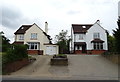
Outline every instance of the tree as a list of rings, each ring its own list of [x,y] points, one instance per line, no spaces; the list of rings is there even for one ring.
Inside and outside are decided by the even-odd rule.
[[[10,43],[9,42],[11,41],[4,36],[4,32],[2,30],[0,33],[0,51],[5,52],[6,52],[8,47],[9,47]]]
[[[109,35],[109,32],[107,32],[107,36],[108,44],[108,51],[111,52],[115,52],[115,40],[114,36]]]
[[[68,31],[67,30],[65,31],[63,30],[59,33],[60,34],[55,36],[56,40],[56,42],[59,46],[59,53],[62,54],[69,53],[69,46],[70,40],[70,36],[67,35]]]
[[[114,31],[113,29],[113,34],[115,38],[115,42],[116,50],[119,54],[120,52],[120,18],[119,16],[117,23],[118,25],[118,29],[117,27]]]

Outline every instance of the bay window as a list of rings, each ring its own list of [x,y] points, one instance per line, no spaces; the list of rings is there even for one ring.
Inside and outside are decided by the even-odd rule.
[[[102,50],[103,48],[103,43],[95,42],[97,43],[93,43],[93,49],[96,50]]]
[[[31,50],[39,50],[39,43],[37,42],[28,42],[28,47],[29,45],[28,49]]]

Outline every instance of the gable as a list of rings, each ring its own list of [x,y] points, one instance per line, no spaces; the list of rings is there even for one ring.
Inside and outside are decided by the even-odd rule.
[[[34,23],[31,27],[31,29],[30,27],[27,31],[26,29],[26,33],[29,32],[33,33],[36,32],[41,35],[47,37],[48,40],[51,40],[50,36],[45,33],[39,26]]]
[[[50,36],[45,33],[38,25],[34,23],[33,25],[23,25],[14,33],[15,35],[18,34],[26,34],[24,33],[28,32],[28,30],[32,27],[33,29],[34,26],[38,28],[36,29],[34,29],[31,31],[36,32],[38,30],[42,31],[40,32],[42,33],[50,40],[51,40]]]
[[[87,31],[92,30],[94,32],[101,32],[102,33],[107,31],[97,22],[96,21],[92,27],[91,25],[91,28]]]

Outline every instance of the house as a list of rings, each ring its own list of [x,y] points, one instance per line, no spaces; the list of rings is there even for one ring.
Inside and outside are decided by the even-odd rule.
[[[98,20],[93,24],[72,24],[71,32],[71,36],[72,40],[70,44],[70,49],[71,53],[80,54],[84,53],[87,54],[85,53],[92,54],[100,54],[108,50],[107,41],[107,34],[105,29],[100,25],[100,21]]]
[[[58,54],[58,45],[54,44],[52,44],[50,36],[47,34],[48,30],[48,24],[49,23],[45,22],[45,32],[36,24],[35,23],[31,25],[23,25],[14,33],[15,35],[15,39],[14,44],[27,44],[29,46],[28,49],[28,54],[32,54],[45,55],[49,55]]]

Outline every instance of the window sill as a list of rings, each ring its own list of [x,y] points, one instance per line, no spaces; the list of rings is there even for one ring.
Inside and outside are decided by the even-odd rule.
[[[38,40],[33,38],[34,39],[32,39],[32,38],[29,40]]]
[[[38,49],[26,49],[29,50],[40,50]]]
[[[103,49],[92,49],[95,50],[105,50]]]

